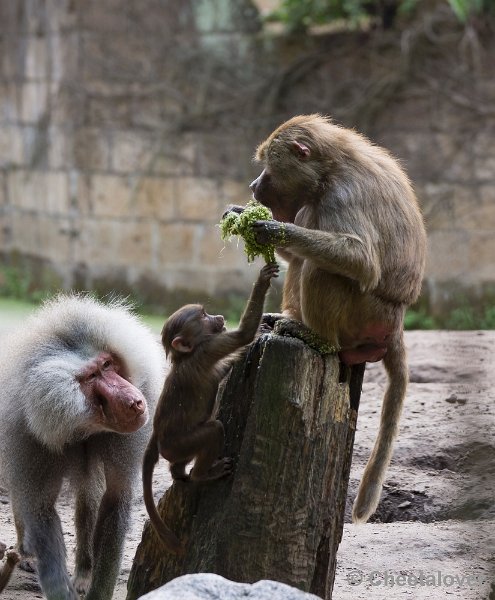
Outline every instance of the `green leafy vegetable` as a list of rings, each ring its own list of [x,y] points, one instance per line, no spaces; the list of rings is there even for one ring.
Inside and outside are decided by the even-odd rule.
[[[236,235],[242,237],[245,245],[244,249],[247,256],[248,262],[252,262],[256,256],[262,256],[267,264],[276,263],[275,254],[275,246],[271,244],[264,245],[257,243],[251,226],[255,221],[264,220],[272,220],[272,214],[270,209],[251,199],[247,204],[244,210],[241,214],[230,212],[220,221],[221,236],[223,240],[230,240],[232,236]]]

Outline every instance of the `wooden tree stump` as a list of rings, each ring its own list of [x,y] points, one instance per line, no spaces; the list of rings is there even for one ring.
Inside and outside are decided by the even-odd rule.
[[[188,573],[213,572],[235,581],[251,583],[263,579],[273,579],[326,598],[331,598],[336,562],[336,554],[342,535],[344,510],[364,365],[350,369],[341,366],[336,355],[323,355],[295,337],[294,322],[284,320],[277,323],[274,334],[263,335],[249,347],[244,357],[237,363],[219,391],[219,418],[224,423],[226,432],[225,454],[235,459],[235,473],[227,479],[202,484],[175,482],[160,501],[158,509],[163,519],[187,545],[186,556],[179,558],[166,552],[147,521],[130,573],[127,600],[133,600],[175,578]],[[302,338],[309,339],[304,328]]]

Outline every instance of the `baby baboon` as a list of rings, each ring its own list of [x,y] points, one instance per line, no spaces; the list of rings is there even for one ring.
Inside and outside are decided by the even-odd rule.
[[[338,126],[320,115],[296,116],[279,127],[257,148],[257,159],[264,164],[264,171],[251,185],[254,198],[271,209],[275,220],[256,222],[253,227],[258,243],[276,243],[280,255],[290,263],[284,285],[282,308],[284,315],[301,321],[339,348],[341,361],[348,365],[383,360],[389,377],[389,383],[383,403],[380,430],[371,456],[366,467],[353,509],[353,521],[365,522],[376,509],[393,446],[408,381],[408,374],[403,337],[403,321],[406,307],[418,298],[424,269],[426,239],[423,221],[414,192],[406,174],[388,152],[352,130]]]
[[[9,581],[13,571],[15,567],[20,560],[20,558],[17,552],[12,551],[7,553],[7,559],[5,564],[3,568],[0,572],[0,593],[4,590]],[[5,553],[6,549],[6,545],[0,542],[0,560],[4,558]]]
[[[174,480],[209,481],[228,475],[232,469],[231,458],[222,457],[224,441],[224,427],[214,414],[215,401],[219,383],[230,367],[229,355],[253,341],[259,327],[263,311],[264,300],[272,278],[278,276],[278,265],[272,264],[263,267],[255,284],[237,330],[226,332],[223,315],[212,316],[206,313],[202,305],[186,305],[174,313],[167,321],[162,332],[162,342],[167,355],[171,357],[171,369],[165,381],[153,422],[153,433],[144,456],[143,467],[143,487],[145,504],[155,530],[164,544],[170,552],[179,553],[183,550],[179,540],[162,521],[154,503],[152,492],[152,480],[154,467],[161,455],[170,462],[170,470]],[[185,468],[195,458],[195,463],[189,477],[185,474]]]
[[[129,520],[133,482],[139,468],[149,429],[144,426],[148,419],[148,410],[158,398],[163,379],[164,353],[151,332],[120,304],[103,305],[87,297],[62,296],[45,306],[8,339],[2,342],[0,381],[0,458],[10,494],[21,555],[34,554],[41,587],[48,600],[76,600],[84,591],[86,600],[111,600],[119,569],[123,543]],[[68,477],[76,492],[75,528],[76,538],[75,574],[72,582],[67,573],[61,524],[55,506],[64,477]]]

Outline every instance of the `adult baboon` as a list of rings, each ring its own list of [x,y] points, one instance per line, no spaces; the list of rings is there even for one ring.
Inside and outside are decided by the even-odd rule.
[[[340,349],[340,359],[347,365],[382,360],[390,377],[383,404],[380,429],[372,454],[365,469],[353,510],[353,521],[366,521],[375,510],[378,503],[386,470],[389,463],[408,381],[408,374],[403,337],[403,321],[406,307],[417,299],[420,291],[425,261],[426,236],[422,217],[410,181],[395,159],[386,151],[352,130],[338,126],[320,115],[297,116],[281,125],[258,147],[256,157],[264,166],[263,172],[251,185],[254,198],[271,209],[275,220],[256,222],[253,227],[258,243],[276,243],[279,254],[290,263],[284,285],[282,308],[285,315],[303,322]]]
[[[149,433],[148,412],[159,396],[163,379],[164,352],[151,333],[124,305],[114,302],[107,306],[88,297],[76,296],[61,296],[44,306],[16,332],[2,342],[0,363],[0,457],[9,488],[21,555],[35,555],[41,587],[48,600],[77,599],[80,592],[86,592],[85,600],[111,600],[118,573],[131,504],[132,487]],[[69,478],[76,492],[75,528],[77,541],[74,578],[70,580],[67,572],[61,524],[54,505],[65,477]]]

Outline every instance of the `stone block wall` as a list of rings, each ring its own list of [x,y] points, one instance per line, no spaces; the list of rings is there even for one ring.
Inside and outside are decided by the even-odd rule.
[[[0,93],[0,251],[7,263],[28,270],[35,286],[52,285],[128,293],[148,302],[176,304],[180,301],[245,292],[256,273],[247,266],[240,246],[222,242],[216,225],[228,203],[245,203],[250,195],[247,176],[241,180],[203,165],[212,157],[199,155],[212,140],[180,130],[191,98],[189,77],[199,76],[198,56],[211,47],[223,52],[258,26],[257,15],[249,1],[230,7],[228,1],[185,3],[166,8],[155,0],[141,2],[57,1],[34,0],[0,5],[1,54]],[[167,51],[175,45],[193,55],[179,61]],[[197,68],[178,74],[172,71],[190,60]],[[228,150],[229,161],[236,156]]]
[[[294,38],[274,37],[261,30],[257,12],[250,0],[205,0],[174,3],[148,0],[20,0],[0,3],[0,253],[5,265],[29,271],[33,286],[94,289],[128,294],[170,310],[184,301],[245,295],[256,274],[235,244],[223,246],[216,225],[227,203],[244,204],[249,198],[248,184],[258,170],[250,161],[257,143],[284,119],[298,113],[319,111],[357,128],[391,150],[403,163],[416,186],[424,211],[431,244],[424,290],[433,306],[441,307],[462,293],[481,297],[495,293],[495,129],[493,67],[495,44],[489,35],[482,39],[478,53],[467,58],[461,32],[454,23],[443,27],[447,46],[440,52],[433,42],[412,36],[406,48],[398,33],[335,34]]]
[[[432,307],[438,311],[466,300],[495,305],[495,181],[495,113],[489,118],[472,115],[479,106],[488,105],[495,100],[495,91],[486,72],[486,78],[480,78],[475,89],[469,91],[469,83],[460,89],[449,91],[440,106],[432,96],[423,114],[426,123],[419,126],[414,121],[383,133],[378,137],[383,144],[400,149],[403,162],[412,178],[421,201],[427,227],[429,248],[424,288]],[[465,110],[453,106],[449,93],[456,94],[472,99]],[[407,100],[400,110],[407,109]]]

